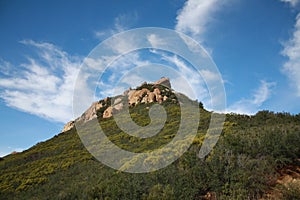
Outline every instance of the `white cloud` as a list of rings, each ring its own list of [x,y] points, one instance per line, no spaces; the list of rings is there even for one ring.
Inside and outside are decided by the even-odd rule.
[[[149,81],[144,79],[145,78],[140,76],[140,75],[133,73],[129,74],[128,76],[124,76],[124,77],[121,81],[121,82],[131,86],[131,87],[135,87],[140,85],[144,82],[146,81],[150,82]]]
[[[126,38],[122,37],[113,37],[106,43],[107,47],[108,47],[114,51],[117,55],[127,53],[127,52],[132,50],[138,48],[138,47],[135,40],[137,40],[133,37],[135,36],[131,36]]]
[[[281,53],[288,58],[288,61],[284,64],[283,69],[282,68],[283,73],[287,75],[292,85],[292,86],[296,88],[296,93],[300,98],[300,78],[299,80],[300,74],[300,13],[296,18],[295,30],[294,30],[292,38],[286,43],[284,45],[284,49]]]
[[[160,46],[165,44],[165,43],[164,39],[160,38],[155,34],[151,34],[147,36],[147,39],[153,48],[156,48]]]
[[[133,12],[131,13],[121,14],[116,17],[114,21],[114,23],[115,29],[119,32],[125,31],[126,30],[130,28],[138,20],[138,16],[137,12]]]
[[[187,66],[187,64],[181,59],[177,56],[176,55],[172,56],[170,56],[162,54],[162,59],[167,61],[171,64],[176,66],[179,76],[175,77],[175,79],[171,79],[172,87],[174,90],[182,93],[188,96],[193,99],[197,99],[205,104],[206,107],[210,107],[209,104],[209,92],[207,89],[204,81],[206,77],[201,77],[202,73],[200,74],[194,69],[191,67]]]
[[[81,63],[79,58],[71,56],[52,44],[48,43],[41,43],[30,40],[22,41],[23,44],[33,46],[38,57],[38,60],[32,57],[28,57],[28,62],[20,64],[19,66],[10,65],[13,69],[18,68],[18,73],[14,73],[9,76],[0,78],[1,98],[5,101],[6,105],[41,117],[60,122],[66,122],[72,119],[72,106],[73,88],[79,69]]]
[[[176,19],[177,19],[176,30],[193,36],[200,40],[200,43],[203,39],[203,35],[205,32],[208,26],[213,20],[213,16],[218,9],[223,5],[224,1],[212,0],[187,0],[182,9],[179,13]]]
[[[253,92],[252,97],[248,99],[243,99],[234,103],[230,106],[228,107],[227,112],[230,112],[242,114],[247,114],[251,115],[256,113],[260,107],[261,105],[262,107],[263,103],[269,99],[272,93],[272,90],[276,84],[275,82],[267,82],[263,80],[262,80],[259,88]]]
[[[16,74],[16,70],[15,70],[13,65],[10,63],[0,58],[0,73],[6,76],[10,76],[14,74]]]
[[[147,80],[137,75],[137,70],[142,66],[146,66],[150,64],[150,61],[146,60],[143,60],[138,52],[132,52],[121,56],[117,58],[110,64],[106,70],[107,74],[104,75],[107,80],[100,80],[97,84],[99,89],[100,88],[98,93],[97,98],[103,98],[116,95],[121,94],[129,87],[133,87],[137,86]]]
[[[118,76],[122,76],[123,75],[134,68],[137,67],[150,64],[150,61],[146,60],[147,59],[143,60],[140,56],[140,53],[136,52],[130,52],[130,53],[122,55],[116,59],[111,63],[110,64],[109,68],[112,72],[115,77],[114,79],[114,81],[117,76],[118,73],[120,75]]]
[[[122,32],[128,30],[134,26],[138,20],[138,13],[136,12],[129,12],[131,13],[119,14],[118,16],[114,18],[113,27],[109,29],[105,30],[95,31],[94,33],[95,37],[101,40],[109,37],[120,32]]]
[[[300,0],[279,0],[283,2],[284,2],[292,4],[290,5],[294,7],[300,2]]]
[[[255,105],[260,106],[271,96],[271,88],[275,86],[275,82],[271,82],[261,81],[261,85],[260,85],[259,89],[254,92],[253,97],[252,103]]]
[[[204,78],[206,82],[215,82],[220,80],[220,76],[217,74],[209,70],[201,70],[200,72],[201,74]],[[223,80],[222,81],[223,83]]]

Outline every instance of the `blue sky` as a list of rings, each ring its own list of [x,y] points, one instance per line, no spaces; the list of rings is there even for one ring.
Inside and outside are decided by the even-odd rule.
[[[72,119],[72,107],[73,89],[79,68],[83,60],[100,42],[117,33],[134,28],[147,27],[159,27],[172,29],[185,33],[203,45],[216,64],[223,78],[227,103],[227,112],[233,112],[253,114],[259,110],[266,109],[278,112],[300,113],[300,28],[300,0],[240,0],[212,0],[120,1],[27,1],[2,1],[0,3],[0,28],[1,32],[0,43],[0,98],[1,124],[0,157],[15,150],[20,151],[49,138],[60,132],[64,123]],[[128,57],[133,61],[146,64],[146,60],[142,55],[133,53]],[[175,66],[181,62],[176,56],[164,54],[164,59]],[[109,95],[109,85],[105,84],[98,88],[102,96]],[[128,84],[140,83],[141,77],[136,76],[131,78]],[[198,95],[205,95],[205,89],[203,89]]]

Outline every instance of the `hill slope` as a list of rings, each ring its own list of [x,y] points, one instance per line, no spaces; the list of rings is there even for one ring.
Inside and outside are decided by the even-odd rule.
[[[39,143],[24,152],[4,157],[0,162],[0,199],[202,199],[216,197],[220,199],[258,199],[276,185],[276,180],[280,170],[289,165],[300,166],[298,159],[300,155],[300,115],[293,116],[287,113],[274,113],[267,111],[262,111],[253,116],[230,114],[226,115],[226,120],[222,134],[215,149],[204,159],[199,159],[197,156],[209,124],[211,113],[202,108],[200,102],[200,121],[197,135],[186,153],[172,164],[167,167],[154,172],[142,174],[131,174],[114,170],[97,161],[83,146],[76,132],[76,128],[72,127],[67,131],[59,134],[47,141]],[[85,122],[86,129],[90,133],[96,130],[94,121],[97,120],[110,140],[123,149],[135,152],[145,152],[162,147],[172,139],[177,131],[180,121],[180,105],[175,101],[160,102],[165,108],[168,118],[164,127],[159,134],[150,138],[143,139],[128,135],[119,129],[113,118],[103,118],[104,109],[97,113],[98,117]],[[159,102],[137,104],[130,108],[131,116],[136,123],[143,126],[150,122],[147,110],[152,105]],[[294,195],[297,199],[297,189]],[[287,195],[280,195],[281,199]]]

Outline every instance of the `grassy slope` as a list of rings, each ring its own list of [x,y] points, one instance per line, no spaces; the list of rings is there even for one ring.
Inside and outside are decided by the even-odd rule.
[[[201,199],[207,192],[211,192],[221,199],[256,199],[273,186],[277,170],[291,163],[299,165],[295,160],[300,157],[300,115],[292,116],[286,113],[276,114],[265,111],[259,113],[253,117],[241,115],[227,115],[224,131],[214,151],[204,160],[199,159],[197,155],[209,123],[210,113],[201,109],[201,119],[198,132],[193,144],[185,154],[171,165],[155,172],[144,174],[130,174],[116,171],[107,167],[96,160],[89,154],[80,141],[75,129],[60,134],[45,142],[39,143],[33,147],[21,153],[14,155],[9,155],[0,161],[0,199]],[[180,111],[177,104],[166,103],[165,107],[170,118],[167,122],[162,132],[155,137],[145,140],[138,139],[127,135],[118,129],[113,119],[101,120],[100,123],[108,137],[116,144],[125,149],[137,152],[148,151],[162,146],[171,140],[178,128]],[[131,109],[132,116],[138,124],[145,125],[149,122],[145,104]],[[88,122],[87,127],[93,132],[93,128]],[[131,146],[132,142],[136,146]]]

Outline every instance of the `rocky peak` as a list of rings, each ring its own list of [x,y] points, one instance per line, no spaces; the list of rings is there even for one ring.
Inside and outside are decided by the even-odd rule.
[[[170,89],[171,89],[171,84],[169,78],[165,77],[162,77],[162,78],[155,82],[154,81],[154,85],[162,85]]]
[[[169,78],[163,77],[161,79],[153,83],[149,83],[145,82],[140,86],[135,89],[130,88],[123,93],[124,94],[113,98],[106,98],[102,100],[95,102],[78,118],[74,121],[71,121],[66,124],[61,132],[65,132],[73,128],[76,121],[85,122],[98,118],[96,117],[108,118],[112,117],[114,113],[116,113],[122,110],[124,106],[124,103],[128,103],[129,106],[135,106],[139,104],[144,104],[158,102],[156,103],[161,103],[169,100],[173,102],[177,102],[174,94],[172,90]]]

